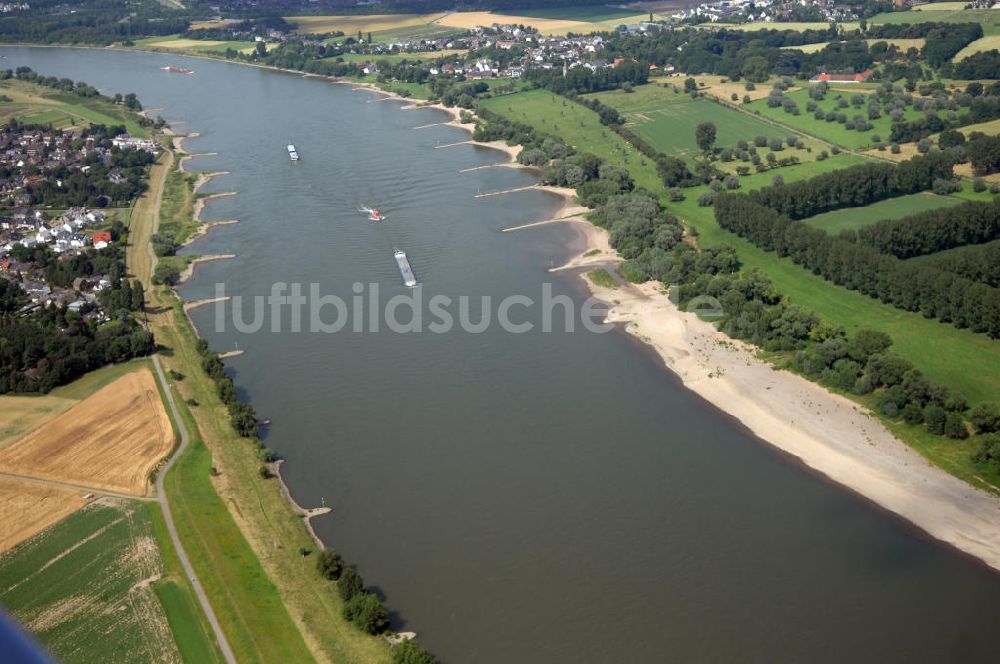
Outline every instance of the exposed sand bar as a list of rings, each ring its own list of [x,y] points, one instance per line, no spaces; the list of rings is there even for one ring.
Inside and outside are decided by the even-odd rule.
[[[216,255],[212,255],[200,256],[192,259],[181,273],[176,284],[181,284],[188,280],[193,275],[194,271],[198,264],[215,261],[235,258],[236,254],[220,254]]]
[[[904,518],[936,538],[942,540],[1000,570],[1000,497],[963,482],[934,465],[893,436],[874,415],[855,403],[797,375],[776,369],[756,356],[756,348],[732,339],[691,313],[681,312],[656,283],[605,288],[583,279],[593,294],[611,305],[607,321],[623,324],[628,332],[654,348],[666,366],[681,378],[685,386],[736,418],[760,438],[799,459],[813,469]],[[618,261],[607,240],[607,232],[588,223],[574,223],[587,236],[587,249],[563,267],[581,268]],[[566,221],[580,222],[580,216]]]

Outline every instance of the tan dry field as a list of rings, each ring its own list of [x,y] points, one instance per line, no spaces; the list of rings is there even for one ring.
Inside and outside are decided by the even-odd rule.
[[[0,451],[0,471],[136,495],[145,495],[150,471],[172,450],[174,439],[171,423],[163,407],[152,372],[145,367],[119,378],[16,442]]]
[[[987,35],[969,44],[961,50],[952,58],[952,62],[959,62],[979,52],[993,50],[1000,50],[1000,35]]]
[[[749,92],[745,88],[746,81],[734,82],[723,76],[713,75],[695,75],[694,77],[699,85],[699,89],[728,102],[731,102],[731,95],[735,92],[738,96],[738,104],[742,104],[743,95],[748,95],[753,101],[767,97],[771,90],[773,83],[779,79],[773,79],[768,82],[755,84],[755,89]],[[667,80],[679,86],[683,86],[683,78],[673,77]],[[799,88],[792,86],[788,91],[794,91]],[[706,85],[703,89],[700,84]]]
[[[926,41],[924,38],[914,38],[910,39],[902,38],[897,39],[869,39],[865,40],[869,47],[876,42],[886,42],[897,47],[901,51],[905,53],[910,47],[919,49],[923,47]],[[820,42],[818,43],[808,44],[796,46],[790,46],[780,47],[784,50],[799,50],[805,53],[814,53],[823,50],[830,42]]]
[[[7,551],[35,535],[66,516],[87,504],[81,492],[19,480],[0,477],[0,553]]]

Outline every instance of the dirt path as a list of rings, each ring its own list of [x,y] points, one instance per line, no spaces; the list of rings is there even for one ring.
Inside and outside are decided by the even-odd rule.
[[[157,498],[139,496],[102,489],[80,484],[46,479],[14,473],[6,472],[0,472],[0,478],[5,478],[23,481],[52,487],[61,488],[90,493],[101,496],[109,496],[129,500],[133,500],[147,502],[154,502]]]

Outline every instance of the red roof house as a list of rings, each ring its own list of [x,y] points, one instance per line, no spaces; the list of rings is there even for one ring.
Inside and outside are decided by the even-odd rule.
[[[834,74],[823,72],[809,79],[811,83],[816,83],[824,81],[831,83],[860,83],[869,81],[874,74],[873,70],[869,69],[863,72],[855,74]]]

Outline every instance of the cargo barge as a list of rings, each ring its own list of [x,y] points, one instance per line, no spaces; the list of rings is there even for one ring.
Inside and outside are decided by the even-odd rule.
[[[411,288],[417,286],[418,283],[404,251],[398,249],[394,251],[394,256],[400,273],[405,286]]]

